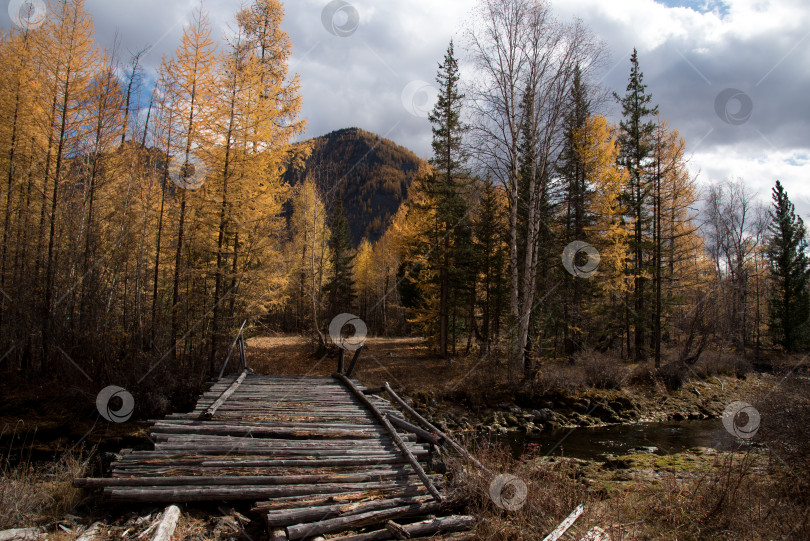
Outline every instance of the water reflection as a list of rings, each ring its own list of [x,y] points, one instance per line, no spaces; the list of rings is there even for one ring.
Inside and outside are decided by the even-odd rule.
[[[529,445],[543,455],[565,456],[583,459],[599,459],[607,455],[620,455],[645,450],[664,455],[676,453],[694,447],[706,447],[721,450],[733,450],[739,448],[740,442],[725,430],[720,419],[648,423],[590,428],[586,427],[545,432],[537,436],[527,437],[523,434],[509,435],[497,439],[508,444],[516,457],[522,455]]]

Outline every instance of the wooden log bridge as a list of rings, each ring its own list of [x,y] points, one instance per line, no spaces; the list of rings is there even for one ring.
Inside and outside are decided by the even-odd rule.
[[[358,382],[339,372],[333,377],[283,377],[253,374],[242,362],[242,371],[235,377],[220,378],[199,399],[193,412],[172,414],[153,423],[151,432],[154,450],[123,450],[111,467],[111,477],[75,479],[74,486],[101,490],[104,497],[112,501],[176,503],[210,501],[250,501],[254,512],[262,514],[274,539],[301,539],[364,529],[363,533],[345,535],[338,539],[362,539],[435,538],[442,533],[471,530],[474,520],[470,517],[449,515],[441,490],[443,476],[426,473],[427,462],[436,440],[430,433],[406,422],[388,401],[372,394]]]

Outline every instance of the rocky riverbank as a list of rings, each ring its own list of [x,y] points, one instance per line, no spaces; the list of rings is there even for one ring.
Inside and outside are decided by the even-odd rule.
[[[589,427],[644,422],[710,419],[719,417],[730,402],[752,396],[770,381],[770,376],[750,374],[745,378],[725,377],[711,377],[704,381],[690,382],[676,390],[668,390],[660,386],[648,387],[636,386],[619,389],[585,389],[572,393],[559,390],[541,393],[524,388],[511,393],[506,389],[495,389],[473,396],[464,390],[445,393],[416,391],[411,393],[409,399],[413,406],[441,429],[457,433],[504,436],[513,433],[539,435],[544,431],[564,428]]]

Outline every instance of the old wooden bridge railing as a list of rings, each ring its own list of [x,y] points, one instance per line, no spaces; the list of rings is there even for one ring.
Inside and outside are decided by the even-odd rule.
[[[112,465],[110,477],[75,479],[75,486],[100,489],[104,497],[116,501],[145,502],[252,501],[252,510],[263,515],[274,539],[304,539],[332,533],[369,530],[333,538],[347,541],[416,538],[470,530],[474,524],[472,517],[455,515],[441,490],[443,477],[428,471],[429,456],[442,444],[467,456],[467,451],[413,410],[388,386],[369,390],[351,377],[363,348],[357,349],[347,371],[341,354],[334,377],[283,377],[254,374],[246,365],[243,326],[229,350],[219,378],[188,413],[176,413],[154,422],[152,429],[153,450],[124,450]],[[241,370],[236,377],[221,377],[235,347],[240,351]],[[419,426],[410,422],[386,400],[375,394],[386,392]],[[466,534],[454,534],[455,540]]]

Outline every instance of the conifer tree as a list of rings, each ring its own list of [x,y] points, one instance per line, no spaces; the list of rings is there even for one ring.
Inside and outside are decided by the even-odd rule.
[[[439,299],[439,353],[443,358],[448,356],[449,319],[454,265],[453,249],[463,245],[466,205],[460,193],[460,179],[463,174],[464,155],[462,149],[462,135],[465,129],[460,117],[463,95],[458,88],[459,70],[451,39],[443,62],[439,67],[436,80],[440,87],[437,103],[428,118],[432,124],[433,139],[432,143],[433,157],[430,161],[437,171],[427,179],[429,198],[435,207],[438,231],[436,259],[438,263]]]
[[[631,316],[634,329],[634,357],[637,362],[647,359],[647,330],[650,319],[648,294],[645,289],[651,262],[649,255],[653,248],[650,229],[653,224],[650,209],[653,186],[653,172],[650,160],[654,144],[654,134],[656,123],[652,120],[658,111],[658,106],[651,106],[652,97],[646,90],[639,64],[637,52],[634,48],[631,58],[631,69],[625,97],[614,96],[622,105],[621,131],[618,139],[621,148],[620,163],[629,173],[630,181],[625,194],[626,204],[633,221],[634,231],[630,243],[632,267],[629,271],[633,279],[632,314],[628,314],[628,328]]]
[[[778,180],[772,191],[773,206],[770,213],[771,223],[769,228],[770,236],[767,253],[775,283],[770,306],[771,330],[777,343],[783,346],[787,352],[792,352],[805,343],[810,312],[810,292],[807,287],[810,282],[810,262],[807,255],[806,229],[802,219],[795,214],[794,206],[780,182]]]
[[[500,325],[504,311],[507,292],[506,273],[507,250],[505,202],[501,190],[500,192],[489,179],[483,183],[478,210],[473,226],[475,234],[475,249],[477,256],[477,265],[480,295],[481,324],[479,334],[482,355],[490,352],[492,342],[497,338],[500,331]]]
[[[175,252],[175,263],[172,291],[172,317],[170,341],[171,355],[175,359],[175,349],[180,330],[180,282],[184,264],[184,244],[187,240],[186,231],[187,205],[191,196],[186,186],[191,176],[197,173],[194,160],[204,160],[201,151],[204,142],[203,137],[206,132],[206,118],[203,107],[210,107],[213,102],[215,55],[216,45],[211,36],[212,31],[208,17],[201,5],[195,13],[190,25],[184,28],[181,44],[177,50],[175,59],[168,65],[174,84],[171,88],[177,92],[176,104],[180,113],[177,140],[180,184],[179,191],[179,215],[177,219],[177,234]]]
[[[580,142],[578,138],[585,126],[590,113],[591,103],[586,86],[582,78],[581,70],[578,65],[574,71],[563,123],[563,145],[556,169],[562,180],[562,194],[563,246],[577,240],[588,241],[585,237],[585,229],[592,223],[592,218],[587,212],[587,203],[591,189],[587,182],[585,165],[578,147]],[[588,283],[568,275],[564,276],[567,302],[562,305],[563,317],[564,351],[568,356],[582,348],[581,320],[584,289],[588,288]]]
[[[342,312],[350,311],[354,298],[353,263],[354,256],[351,252],[351,240],[349,228],[342,203],[342,199],[338,198],[331,221],[331,235],[329,241],[329,257],[331,261],[331,274],[325,287],[331,318]]]

